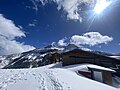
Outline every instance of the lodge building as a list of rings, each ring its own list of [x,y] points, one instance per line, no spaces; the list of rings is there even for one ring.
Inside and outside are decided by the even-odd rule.
[[[64,67],[65,66],[69,65],[80,64],[86,63],[102,66],[108,68],[114,69],[117,73],[116,73],[119,77],[120,75],[120,66],[119,68],[120,64],[120,60],[113,58],[112,58],[108,56],[97,54],[89,51],[85,51],[80,49],[75,49],[61,53],[55,53],[52,55],[52,59],[54,62],[58,61],[62,61]]]

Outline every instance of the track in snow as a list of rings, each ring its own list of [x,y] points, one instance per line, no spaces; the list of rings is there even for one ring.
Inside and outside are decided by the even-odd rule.
[[[15,90],[17,87],[18,85],[20,90],[26,90],[24,89],[29,90],[27,89],[32,90],[34,89],[35,90],[63,90],[63,86],[61,84],[58,80],[58,79],[55,78],[54,73],[50,70],[41,70],[43,71],[34,70],[30,69],[32,70],[4,70],[0,69],[0,90]]]

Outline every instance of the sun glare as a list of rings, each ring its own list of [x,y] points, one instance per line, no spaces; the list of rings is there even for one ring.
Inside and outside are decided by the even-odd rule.
[[[94,12],[97,14],[99,14],[108,7],[111,3],[111,1],[103,0],[98,0],[94,8]]]

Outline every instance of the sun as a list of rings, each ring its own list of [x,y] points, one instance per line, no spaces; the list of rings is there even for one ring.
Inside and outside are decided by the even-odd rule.
[[[94,12],[97,14],[99,14],[108,7],[111,3],[111,1],[105,0],[97,0],[97,2],[94,8]]]

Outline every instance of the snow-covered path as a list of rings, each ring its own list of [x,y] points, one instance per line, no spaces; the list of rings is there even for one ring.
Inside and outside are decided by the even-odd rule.
[[[117,89],[112,87],[95,81],[79,76],[74,72],[66,69],[58,68],[48,68],[43,67],[43,68],[25,69],[15,69],[17,70],[10,69],[8,70],[4,69],[0,69],[0,90],[119,90]]]
[[[32,69],[28,70],[30,69],[26,70],[28,69],[24,70],[20,69],[21,70],[12,70],[12,69],[10,70],[0,69],[0,90],[62,90],[66,88],[64,87],[63,89],[63,86],[59,82],[57,78],[55,78],[54,74],[56,73],[51,70],[47,70],[46,68],[46,71],[43,67],[44,70],[40,69],[41,70],[37,69]]]

